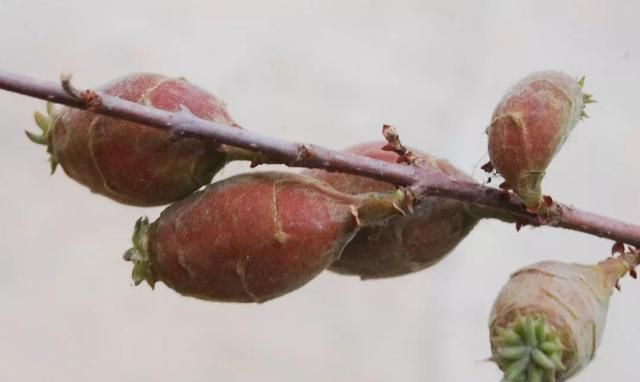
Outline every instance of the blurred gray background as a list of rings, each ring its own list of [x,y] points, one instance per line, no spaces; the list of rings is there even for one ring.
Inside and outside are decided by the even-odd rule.
[[[640,3],[631,1],[231,1],[52,1],[0,0],[0,68],[56,81],[61,71],[72,71],[77,86],[96,86],[131,71],[153,71],[187,78],[225,99],[234,118],[244,127],[260,133],[339,148],[362,141],[378,139],[383,122],[395,124],[405,142],[442,157],[483,180],[479,167],[486,159],[485,129],[495,104],[510,85],[531,71],[552,68],[587,77],[586,88],[600,102],[589,106],[591,118],[580,124],[550,168],[544,189],[557,200],[640,224],[639,131],[637,127],[640,43]],[[492,301],[512,270],[544,258],[593,263],[606,257],[613,243],[573,232],[544,228],[516,232],[512,225],[485,221],[445,260],[432,269],[396,279],[366,282],[326,273],[294,293],[259,306],[210,303],[182,297],[162,285],[132,287],[129,265],[120,256],[129,245],[133,222],[142,214],[155,219],[161,210],[125,207],[93,194],[59,172],[51,177],[44,149],[28,142],[22,130],[35,128],[30,114],[44,102],[0,91],[0,200],[0,381],[368,381],[498,381],[499,370],[488,361],[487,319]],[[605,339],[595,360],[576,381],[638,380],[640,343],[640,283],[623,280],[623,292],[613,296]],[[248,170],[245,164],[232,165],[221,176]]]

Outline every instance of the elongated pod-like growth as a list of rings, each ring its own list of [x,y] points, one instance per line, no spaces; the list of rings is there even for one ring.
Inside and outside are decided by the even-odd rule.
[[[281,172],[266,172],[239,175],[210,185],[204,189],[168,207],[154,223],[150,224],[143,220],[138,221],[133,239],[134,247],[125,254],[125,258],[134,262],[133,277],[136,285],[145,279],[152,286],[160,280],[181,294],[209,300],[236,302],[263,302],[303,286],[338,258],[343,249],[360,227],[379,222],[398,212],[407,198],[402,190],[353,196],[336,191],[325,183],[311,177]]]
[[[442,259],[455,248],[477,223],[478,219],[469,212],[466,203],[439,197],[426,197],[416,208],[414,213],[389,219],[385,225],[373,226],[362,229],[346,247],[339,259],[330,266],[330,270],[343,274],[357,275],[364,279],[398,276],[418,271],[434,264]],[[360,193],[389,191],[396,188],[392,184],[354,175],[316,170],[309,170],[304,173],[327,182],[339,191],[356,195]],[[427,167],[467,181],[474,180],[444,160],[435,158],[425,153],[411,150],[418,157],[413,165]],[[373,158],[395,163],[399,157],[396,153],[382,149],[386,143],[382,142],[368,142],[350,148],[346,151]]]
[[[541,262],[524,268],[514,273],[501,291],[494,304],[489,320],[492,358],[504,372],[503,382],[525,381],[530,382],[563,381],[574,375],[590,362],[600,344],[605,325],[610,296],[619,279],[638,264],[638,253],[628,253],[617,257],[608,259],[596,265],[571,264],[554,261]]]
[[[531,74],[513,86],[507,93],[494,110],[490,126],[487,130],[489,155],[493,167],[501,174],[530,210],[536,211],[542,204],[542,192],[541,183],[547,168],[566,140],[570,133],[582,117],[586,116],[584,109],[586,103],[593,102],[591,96],[582,92],[583,80],[577,80],[565,73],[554,71],[544,71]]]
[[[223,167],[228,158],[217,146],[209,141],[195,137],[173,136],[170,132],[69,107],[58,110],[48,107],[48,116],[38,112],[35,115],[37,124],[43,131],[42,136],[27,132],[31,141],[47,145],[53,172],[58,163],[70,177],[98,193],[122,203],[141,206],[162,205],[181,199],[211,181],[213,175]],[[224,104],[210,93],[180,78],[170,78],[162,75],[149,73],[134,73],[115,80],[99,89],[107,94],[168,111],[188,110],[197,117],[237,127],[227,112]]]

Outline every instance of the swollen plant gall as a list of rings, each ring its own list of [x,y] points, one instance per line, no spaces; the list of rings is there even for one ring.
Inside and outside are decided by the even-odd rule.
[[[605,326],[610,296],[619,279],[634,269],[638,262],[638,253],[632,252],[592,265],[571,264],[555,261],[544,261],[516,271],[500,292],[494,303],[489,320],[492,359],[504,372],[503,381],[549,382],[566,380],[585,367],[593,358],[600,343]]]
[[[529,210],[535,211],[544,206],[541,184],[547,168],[581,118],[586,117],[584,110],[585,104],[593,101],[590,95],[583,93],[582,88],[583,80],[579,81],[564,73],[555,71],[544,71],[529,75],[513,86],[507,93],[494,110],[490,126],[487,130],[488,138],[488,150],[492,165],[505,179],[513,190],[522,199]]]
[[[181,199],[211,181],[212,177],[224,166],[228,158],[216,145],[207,140],[195,137],[173,136],[170,132],[139,124],[67,107],[57,111],[48,106],[48,115],[36,113],[36,122],[43,132],[42,136],[26,133],[33,142],[47,145],[53,172],[58,163],[70,177],[98,193],[125,204],[140,206],[162,205]],[[162,75],[149,73],[134,73],[115,80],[99,89],[107,94],[168,111],[187,110],[198,117],[231,126],[238,127],[228,114],[223,103],[213,95],[181,78],[170,78]]]
[[[347,242],[354,236],[360,227],[381,221],[396,213],[396,206],[405,203],[406,195],[400,191],[353,196],[336,191],[325,183],[311,177],[281,172],[265,172],[239,175],[214,183],[165,209],[153,224],[141,220],[137,223],[133,239],[134,247],[125,254],[126,259],[134,262],[133,278],[136,284],[146,280],[151,286],[159,280],[181,294],[209,300],[233,302],[261,302],[274,298],[303,286],[338,258]]]
[[[478,218],[471,214],[465,203],[451,199],[436,197],[425,197],[411,214],[392,217],[385,224],[362,229],[346,247],[339,259],[330,266],[330,270],[343,274],[359,276],[364,279],[390,277],[403,275],[424,269],[440,261],[460,243],[477,223]],[[354,175],[318,170],[309,170],[304,173],[328,183],[339,191],[355,195],[368,192],[382,192],[396,189],[392,184]],[[473,181],[472,179],[446,161],[412,149],[415,156],[413,165],[427,167],[466,181]],[[385,142],[370,142],[351,147],[345,151],[389,162],[396,163],[400,156],[395,152],[384,150]]]

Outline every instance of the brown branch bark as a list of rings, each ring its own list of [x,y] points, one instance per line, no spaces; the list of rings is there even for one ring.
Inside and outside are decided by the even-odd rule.
[[[364,176],[409,187],[418,198],[424,196],[442,196],[467,202],[484,216],[525,225],[539,226],[543,225],[569,229],[640,247],[640,226],[580,210],[561,203],[554,203],[553,212],[546,217],[527,212],[518,197],[502,190],[448,177],[443,173],[404,164],[394,164],[340,151],[331,150],[317,145],[296,143],[262,135],[246,130],[230,128],[221,124],[199,119],[186,110],[175,113],[165,111],[134,103],[96,91],[79,91],[71,86],[68,77],[63,77],[62,83],[48,82],[0,70],[0,89],[102,114],[168,130],[177,135],[192,135],[208,138],[216,142],[245,149],[262,154],[271,163],[281,163],[293,167],[318,168]]]

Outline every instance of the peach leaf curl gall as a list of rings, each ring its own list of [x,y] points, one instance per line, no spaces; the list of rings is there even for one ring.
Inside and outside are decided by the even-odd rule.
[[[407,200],[406,193],[401,190],[379,193],[368,193],[355,196],[338,192],[325,183],[310,177],[282,172],[259,172],[238,175],[213,184],[168,207],[154,223],[150,224],[145,220],[138,220],[133,237],[133,247],[125,255],[125,259],[134,262],[133,278],[136,285],[145,280],[152,286],[159,280],[179,293],[207,300],[234,302],[263,302],[292,291],[307,283],[339,257],[344,247],[361,227],[382,223],[405,207]]]
[[[398,276],[416,272],[431,266],[440,261],[462,241],[478,222],[479,217],[473,214],[467,203],[439,197],[425,197],[414,207],[415,212],[402,216],[395,216],[383,225],[363,228],[345,248],[339,259],[332,264],[329,269],[340,274],[356,275],[364,279],[372,279]],[[350,147],[345,151],[392,163],[407,162],[414,166],[426,167],[466,181],[474,180],[444,160],[435,158],[428,154],[396,144],[391,149],[383,142],[369,142]],[[323,180],[339,191],[355,195],[367,192],[387,192],[395,189],[395,185],[367,178],[341,173],[318,170],[307,170],[304,174]],[[395,134],[393,140],[398,140]]]
[[[577,80],[565,73],[553,71],[545,71],[530,74],[513,86],[495,108],[487,133],[489,138],[488,147],[491,164],[505,179],[507,183],[524,202],[528,209],[535,211],[545,206],[543,198],[541,183],[549,165],[579,121],[586,116],[584,109],[586,104],[594,101],[590,95],[583,93],[584,78]]]
[[[602,338],[605,326],[610,297],[620,278],[635,269],[640,257],[640,252],[633,250],[619,256],[610,258],[595,265],[572,264],[555,261],[545,261],[526,267],[515,272],[496,298],[490,316],[489,324],[492,359],[504,372],[503,382],[543,382],[564,381],[583,369],[593,358]]]
[[[46,145],[50,158],[52,172],[60,165],[70,177],[97,193],[122,203],[140,206],[162,205],[181,199],[209,182],[231,157],[224,153],[220,146],[196,137],[174,137],[171,133],[146,126],[68,107],[55,111],[49,102],[46,115],[36,111],[35,119],[42,132],[41,136],[27,131],[28,138],[36,143]],[[177,112],[185,108],[198,117],[238,127],[229,115],[224,104],[213,95],[181,78],[174,78],[152,73],[133,73],[114,80],[100,89],[106,94],[164,110]]]

